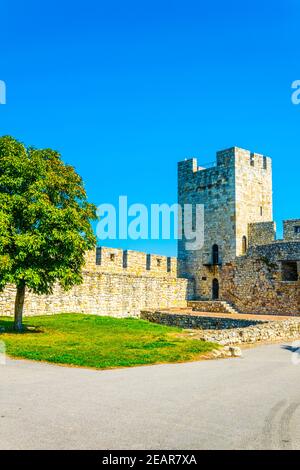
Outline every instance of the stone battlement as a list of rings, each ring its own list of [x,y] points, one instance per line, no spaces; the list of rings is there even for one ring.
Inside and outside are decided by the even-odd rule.
[[[179,260],[175,257],[169,257],[141,252],[132,250],[127,250],[105,247],[97,247],[93,250],[90,250],[86,255],[86,259],[85,270],[93,272],[119,274],[152,277],[177,277],[178,273],[178,266]]]
[[[204,178],[216,175],[225,168],[230,169],[234,168],[237,163],[246,167],[250,167],[258,169],[262,169],[268,172],[272,167],[272,161],[270,157],[237,147],[231,147],[231,148],[219,151],[216,154],[216,159],[214,163],[210,163],[209,166],[198,166],[198,159],[194,157],[185,160],[178,163],[179,175],[186,176],[190,173],[197,173],[200,178]]]
[[[300,219],[290,219],[283,221],[283,239],[276,240],[276,224],[274,221],[266,222],[262,222],[252,223],[248,225],[248,229],[249,247],[253,246],[262,245],[266,245],[272,243],[279,243],[291,241],[300,241]]]

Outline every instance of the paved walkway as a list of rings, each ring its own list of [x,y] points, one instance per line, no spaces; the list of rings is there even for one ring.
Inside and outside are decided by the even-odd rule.
[[[283,449],[300,448],[300,367],[292,364],[290,347],[282,345],[267,345],[243,351],[244,357],[240,358],[102,371],[61,367],[25,361],[9,360],[6,366],[0,365],[0,449],[216,449]]]

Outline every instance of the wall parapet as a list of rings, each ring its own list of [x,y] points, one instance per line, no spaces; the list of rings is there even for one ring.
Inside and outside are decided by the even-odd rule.
[[[177,278],[179,269],[178,268],[179,260],[175,257],[170,257],[131,250],[125,250],[116,248],[102,247],[96,247],[96,248],[87,252],[86,257],[85,270],[93,272],[101,272],[121,274],[132,274],[137,276],[156,277],[172,277]]]

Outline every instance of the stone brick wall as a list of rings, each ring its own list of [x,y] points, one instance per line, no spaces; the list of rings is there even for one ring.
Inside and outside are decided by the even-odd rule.
[[[233,345],[246,343],[249,344],[259,342],[269,342],[273,341],[298,339],[300,335],[300,319],[296,319],[292,318],[287,320],[273,321],[262,321],[255,319],[236,319],[220,317],[210,317],[182,314],[173,314],[169,312],[149,310],[141,312],[141,317],[149,321],[165,325],[196,330],[191,335],[196,339],[214,342],[223,345]]]
[[[290,220],[286,220],[283,222],[284,236],[284,240],[289,241],[300,241],[300,233],[299,229],[300,225],[300,219],[292,219]]]
[[[270,222],[250,223],[248,227],[248,237],[249,243],[248,241],[249,246],[269,244],[275,241],[276,231],[276,225],[274,221]]]
[[[231,303],[240,311],[244,313],[300,315],[300,282],[299,278],[300,268],[300,242],[289,242],[279,241],[272,244],[252,247],[248,250],[247,255],[237,258],[232,262],[224,266],[222,270],[221,289],[221,297]],[[282,267],[284,262],[293,262],[298,272],[298,280],[290,281],[285,281],[283,277]]]
[[[230,313],[229,308],[231,307],[226,302],[218,301],[188,301],[187,304],[188,308],[190,308],[195,311],[209,313],[207,312],[218,313]]]
[[[228,155],[226,162],[220,161],[217,166],[208,168],[198,167],[196,158],[178,163],[178,201],[183,209],[184,204],[204,204],[204,245],[202,249],[196,250],[186,250],[185,240],[178,240],[178,257],[182,262],[180,275],[185,276],[194,276],[196,280],[196,296],[200,298],[211,298],[211,283],[213,278],[218,276],[219,270],[217,266],[211,268],[212,256],[212,245],[217,244],[220,248],[219,253],[220,261],[225,262],[235,257],[235,202],[234,198],[235,188],[235,182],[234,159],[233,155]],[[183,223],[192,231],[194,221],[185,219]]]
[[[178,200],[181,205],[188,204],[204,204],[204,245],[202,249],[195,251],[186,250],[184,239],[178,241],[178,256],[180,260],[180,273],[184,276],[194,276],[196,281],[196,297],[209,300],[212,296],[212,279],[220,280],[221,274],[220,264],[226,264],[244,253],[243,240],[245,236],[248,245],[248,223],[270,222],[272,218],[272,163],[270,158],[236,147],[232,148],[218,152],[216,165],[206,168],[199,166],[195,158],[181,162],[178,166]],[[219,263],[212,263],[212,246],[217,244],[219,251]],[[189,221],[190,229],[193,221]]]
[[[215,316],[216,317],[205,316],[194,314],[189,315],[185,314],[173,313],[160,311],[142,310],[141,314],[141,318],[152,322],[170,326],[176,326],[181,328],[194,329],[202,329],[206,330],[240,328],[259,324],[264,322],[258,320],[240,319],[231,318],[228,314],[228,318]]]
[[[83,271],[83,283],[67,292],[62,291],[60,287],[56,286],[52,295],[38,296],[26,291],[24,315],[34,315],[75,312],[100,315],[125,316],[134,316],[139,315],[141,309],[145,308],[170,307],[185,307],[188,299],[192,299],[194,294],[194,284],[192,280],[177,278],[177,258],[168,258],[156,255],[147,256],[151,263],[146,266],[147,254],[138,252],[128,251],[127,256],[127,267],[123,265],[123,251],[109,248],[102,248],[102,259],[99,261],[99,251],[91,250],[86,257],[86,265]],[[7,286],[0,296],[0,315],[13,315],[15,292],[14,286]]]
[[[240,327],[232,329],[226,329],[210,331],[206,331],[200,334],[197,338],[207,341],[216,342],[222,345],[235,345],[244,343],[248,344],[260,342],[287,341],[300,338],[300,323],[299,319],[288,319],[290,320],[278,321],[273,321],[251,325],[247,327]]]
[[[272,162],[271,158],[239,148],[235,148],[235,179],[236,183],[235,188],[236,220],[236,255],[239,256],[243,254],[243,237],[248,235],[248,225],[251,223],[269,222],[273,220],[272,185]]]

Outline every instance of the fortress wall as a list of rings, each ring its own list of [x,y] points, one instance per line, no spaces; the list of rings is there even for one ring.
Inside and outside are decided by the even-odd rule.
[[[221,298],[231,303],[242,313],[294,315],[300,315],[300,243],[294,242],[278,242],[267,245],[259,246],[250,248],[245,256],[239,257],[232,262],[225,265],[222,270],[221,285]],[[293,275],[296,270],[296,278],[292,280],[285,280],[284,269],[289,277],[291,267]],[[287,263],[288,269],[285,266]]]
[[[177,277],[177,258],[169,258],[157,255],[148,256],[150,263],[147,270],[147,254],[128,250],[127,255],[128,264],[123,267],[124,257],[124,250],[109,248],[102,248],[101,261],[99,257],[100,253],[95,249],[87,253],[85,269],[83,271],[83,283],[67,292],[63,291],[59,286],[55,286],[53,294],[39,296],[27,291],[25,299],[24,315],[36,315],[62,313],[81,313],[101,315],[109,315],[119,317],[139,315],[140,311],[145,308],[185,307],[188,300],[192,299],[194,294],[194,286],[193,281]],[[15,290],[14,286],[7,286],[0,296],[0,315],[13,315],[14,309]]]
[[[249,246],[269,244],[275,241],[276,229],[276,225],[274,221],[270,222],[249,223],[248,227],[248,234]]]

